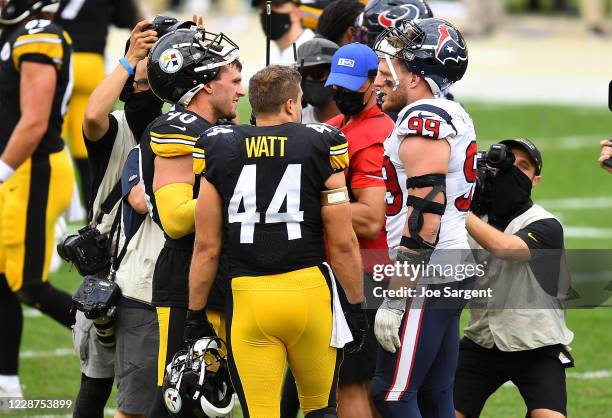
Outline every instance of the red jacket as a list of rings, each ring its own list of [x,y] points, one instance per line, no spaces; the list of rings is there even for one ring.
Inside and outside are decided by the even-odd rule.
[[[348,149],[350,161],[349,166],[345,173],[349,190],[360,189],[370,187],[385,187],[382,172],[384,149],[383,143],[395,127],[392,119],[381,111],[376,105],[358,115],[356,119],[343,126],[345,115],[338,115],[325,123],[340,129],[348,139]],[[386,232],[384,224],[379,235],[375,240],[359,238],[359,242],[365,271],[371,272],[374,264],[388,263]]]

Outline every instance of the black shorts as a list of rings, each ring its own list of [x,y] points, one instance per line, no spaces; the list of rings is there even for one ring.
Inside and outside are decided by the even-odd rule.
[[[527,406],[527,416],[532,409],[549,409],[566,415],[567,398],[565,368],[573,366],[573,360],[565,348],[561,345],[547,346],[536,349],[518,352],[503,352],[495,347],[491,349],[484,348],[464,337],[461,341],[458,365],[455,376],[454,391],[454,399],[455,409],[461,412],[469,418],[479,417],[486,401],[504,382],[512,381],[518,388]],[[570,359],[571,363],[563,364],[560,359],[561,352],[565,358]]]
[[[188,284],[189,280],[189,272],[193,250],[193,242],[185,239],[179,240],[167,240],[158,257],[155,268],[152,283],[152,304],[157,307],[164,307],[187,308],[189,296]],[[207,307],[225,313],[226,295],[229,284],[227,277],[226,257],[222,256],[220,261],[217,275],[208,298]]]

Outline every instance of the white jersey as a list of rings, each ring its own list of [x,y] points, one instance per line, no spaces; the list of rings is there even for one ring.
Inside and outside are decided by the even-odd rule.
[[[386,225],[388,246],[390,251],[399,246],[407,215],[406,201],[408,194],[406,183],[407,178],[403,163],[399,157],[399,148],[402,140],[410,140],[410,136],[420,136],[436,140],[445,138],[451,146],[451,152],[446,180],[446,190],[447,202],[444,214],[441,219],[439,239],[436,249],[465,249],[469,248],[465,223],[473,191],[473,184],[476,178],[475,156],[477,149],[474,126],[470,117],[460,104],[444,99],[438,98],[419,100],[405,107],[399,114],[395,128],[384,144],[385,151],[383,173],[387,189],[386,199],[387,205]]]

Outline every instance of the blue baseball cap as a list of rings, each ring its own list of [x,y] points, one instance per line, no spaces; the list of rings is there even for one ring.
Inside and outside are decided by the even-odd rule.
[[[369,77],[375,76],[378,66],[378,58],[375,52],[371,48],[366,45],[358,43],[351,43],[340,48],[333,54],[331,72],[325,86],[335,85],[352,91],[356,91],[360,89]]]

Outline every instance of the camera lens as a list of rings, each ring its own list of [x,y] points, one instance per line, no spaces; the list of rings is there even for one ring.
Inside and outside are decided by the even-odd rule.
[[[104,347],[110,348],[115,346],[114,323],[114,318],[109,317],[105,315],[92,321],[96,329],[96,333],[100,344]]]
[[[71,251],[73,243],[78,237],[78,235],[69,235],[61,242],[57,246],[57,251],[59,256],[65,261],[72,262],[74,258]]]

